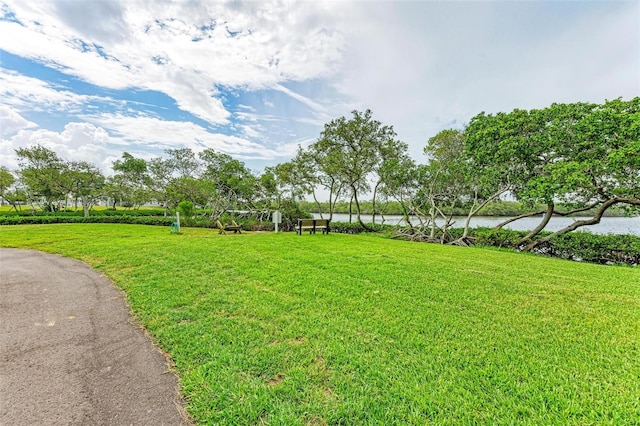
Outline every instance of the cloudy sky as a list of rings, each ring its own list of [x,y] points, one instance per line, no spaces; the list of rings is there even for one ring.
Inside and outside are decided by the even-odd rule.
[[[0,0],[0,165],[16,169],[15,149],[40,143],[67,159],[92,161],[106,171],[124,151],[147,159],[163,155],[165,148],[191,147],[196,152],[208,147],[235,156],[255,171],[289,160],[297,147],[316,141],[324,123],[355,110],[372,109],[375,118],[394,127],[400,139],[408,143],[415,160],[426,161],[421,152],[428,139],[442,129],[461,126],[478,113],[547,106],[554,102],[601,101],[621,97],[628,99],[640,95],[640,1],[461,1],[449,2],[411,1],[212,1]]]

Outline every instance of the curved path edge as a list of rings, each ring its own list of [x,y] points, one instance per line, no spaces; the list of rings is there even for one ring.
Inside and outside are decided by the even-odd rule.
[[[37,251],[1,248],[0,253],[0,425],[190,425],[178,388],[178,380],[167,360],[139,325],[132,318],[123,293],[107,278],[80,261]]]

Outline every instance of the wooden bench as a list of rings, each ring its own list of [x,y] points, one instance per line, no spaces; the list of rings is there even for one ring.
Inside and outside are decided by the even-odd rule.
[[[323,234],[328,234],[330,230],[329,221],[328,219],[316,219],[314,220],[315,224],[315,229],[317,230],[321,230]]]
[[[231,224],[227,224],[223,225],[218,219],[216,222],[217,226],[219,229],[219,234],[226,234],[226,231],[232,231],[235,233],[240,233],[241,235],[241,226],[239,226],[233,219]]]
[[[302,232],[308,230],[310,234],[315,234],[317,230],[321,230],[323,234],[328,234],[330,231],[330,224],[328,219],[298,219],[298,223],[296,231],[301,236]]]

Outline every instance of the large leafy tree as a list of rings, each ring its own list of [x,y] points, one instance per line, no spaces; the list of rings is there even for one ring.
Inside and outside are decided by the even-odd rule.
[[[332,120],[324,126],[319,139],[310,147],[322,172],[344,185],[355,203],[358,221],[366,229],[370,228],[361,220],[361,211],[360,198],[371,190],[371,179],[373,174],[382,161],[383,148],[393,143],[396,135],[391,126],[384,125],[379,121],[373,119],[371,110],[360,112],[354,109],[351,120],[343,117]]]
[[[165,150],[165,153],[169,156],[166,160],[170,166],[174,174],[178,177],[197,177],[201,165],[195,153],[189,147],[182,147],[184,148],[170,149]]]
[[[65,198],[67,194],[65,182],[67,179],[65,162],[53,151],[41,145],[36,145],[29,148],[21,148],[16,150],[18,161],[20,168],[19,172],[21,181],[25,185],[29,199],[34,203],[42,203],[44,210],[54,211]]]
[[[241,161],[235,159],[228,154],[217,152],[212,149],[206,149],[199,154],[204,170],[201,177],[210,182],[213,188],[211,192],[211,204],[218,206],[218,210],[223,211],[229,209],[238,209],[257,210],[257,207],[254,202],[258,185],[257,178]]]
[[[67,169],[66,174],[67,178],[65,180],[69,186],[68,191],[74,198],[80,200],[83,210],[83,216],[89,217],[89,211],[98,201],[104,195],[105,177],[95,165],[85,161],[73,161],[66,164]]]
[[[433,241],[437,236],[438,225],[437,221],[442,220],[444,224],[442,228],[444,232],[450,224],[450,218],[444,212],[458,204],[472,200],[476,203],[477,197],[473,191],[471,169],[465,149],[465,138],[461,131],[454,129],[448,129],[440,132],[429,140],[423,151],[429,158],[428,164],[422,168],[419,177],[420,189],[416,195],[416,212],[421,216],[427,213],[429,229],[429,239]],[[472,204],[471,211],[474,210]]]
[[[393,138],[388,138],[380,144],[379,150],[379,161],[374,167],[373,174],[372,215],[372,222],[376,223],[376,215],[383,212],[385,208],[380,208],[380,201],[388,201],[391,196],[390,192],[390,187],[396,186],[399,173],[404,169],[410,168],[414,165],[409,156],[407,144]]]
[[[168,210],[171,199],[168,190],[172,182],[175,178],[175,167],[173,162],[169,159],[159,157],[148,160],[147,167],[149,178],[149,183],[148,185],[151,197],[163,206],[164,212],[164,216],[168,216]]]
[[[507,181],[511,184],[514,195],[520,200],[533,206],[540,202],[547,206],[543,211],[532,211],[529,215],[545,213],[540,224],[519,242],[528,250],[556,235],[572,231],[582,226],[598,223],[606,210],[613,205],[622,204],[633,207],[638,205],[638,189],[640,185],[637,155],[640,136],[640,97],[628,101],[619,99],[599,104],[554,104],[545,109],[526,111],[521,110],[493,115],[480,114],[472,119],[466,131],[468,150],[474,161],[490,165],[482,173],[483,179]],[[596,208],[596,212],[591,219],[576,221],[570,226],[548,237],[535,239],[544,228],[553,214],[567,214]],[[560,212],[555,206],[560,201],[573,205],[574,210]]]
[[[114,161],[112,167],[115,173],[109,183],[109,192],[114,199],[119,199],[127,205],[135,206],[139,206],[150,200],[151,194],[149,188],[152,182],[148,172],[148,167],[147,163],[144,159],[135,157],[127,152],[123,152],[121,159]]]
[[[304,176],[305,182],[314,191],[318,186],[328,192],[329,216],[329,220],[332,220],[335,206],[338,201],[344,194],[345,183],[340,179],[340,161],[334,160],[336,153],[332,151],[325,151],[323,145],[317,143],[310,145],[307,151],[300,149],[297,154],[294,163],[304,171],[299,175]]]
[[[599,223],[605,212],[614,205],[621,205],[637,211],[640,207],[640,97],[627,101],[617,99],[581,107],[570,127],[563,133],[567,135],[556,149],[565,153],[561,158],[546,165],[546,171],[549,176],[549,184],[555,192],[558,199],[576,204],[576,210],[595,209],[593,216],[588,219],[578,220],[566,227],[546,237],[530,241],[525,249],[529,250],[555,236],[570,232],[581,227]],[[563,107],[572,108],[573,104]]]

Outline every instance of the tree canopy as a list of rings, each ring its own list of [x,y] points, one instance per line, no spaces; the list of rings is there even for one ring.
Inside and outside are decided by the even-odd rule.
[[[125,152],[112,164],[113,175],[106,179],[95,165],[81,161],[68,161],[41,145],[16,150],[20,168],[14,173],[0,166],[0,196],[16,206],[22,199],[52,211],[71,200],[81,203],[86,214],[100,199],[113,205],[139,206],[153,199],[165,207],[165,214],[183,201],[202,208],[214,219],[229,210],[244,210],[265,218],[275,209],[286,208],[298,215],[297,202],[310,195],[320,209],[318,190],[328,191],[330,220],[338,200],[346,200],[364,229],[370,227],[361,218],[363,197],[369,197],[374,218],[383,215],[390,199],[400,203],[411,233],[422,235],[426,240],[466,244],[470,221],[487,203],[507,195],[523,203],[530,210],[498,226],[529,216],[542,215],[539,225],[520,241],[521,248],[529,250],[553,237],[600,221],[605,212],[613,206],[624,206],[631,213],[640,211],[640,97],[629,100],[616,99],[600,103],[553,104],[545,108],[489,114],[482,112],[473,117],[463,129],[444,129],[428,139],[424,149],[427,161],[422,165],[409,156],[407,144],[399,140],[393,128],[375,119],[371,110],[352,111],[351,116],[329,120],[316,141],[305,147],[300,146],[292,159],[256,174],[230,155],[209,148],[197,153],[188,148],[167,149],[164,156],[146,160]],[[588,210],[592,217],[575,221],[566,228],[544,237],[539,237],[553,215],[567,215]],[[455,223],[450,213],[454,209],[467,211],[462,238],[450,240],[447,229]]]

